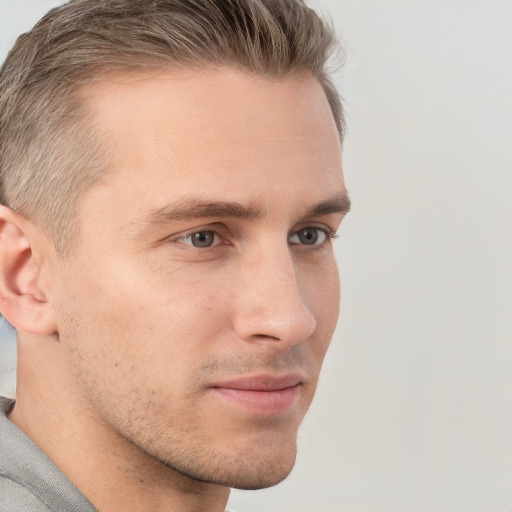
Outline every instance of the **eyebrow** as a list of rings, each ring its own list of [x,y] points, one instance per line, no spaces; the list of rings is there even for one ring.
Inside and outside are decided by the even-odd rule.
[[[315,205],[307,212],[306,216],[311,217],[327,215],[335,213],[340,213],[345,214],[349,212],[351,206],[351,202],[349,198],[346,194],[336,194],[335,196],[325,201],[323,201]]]
[[[263,217],[263,211],[256,204],[252,204],[245,206],[236,202],[207,202],[199,200],[187,200],[172,204],[150,213],[146,221],[151,224],[159,224],[199,218],[210,218],[215,217],[226,218],[257,219]]]
[[[155,225],[164,224],[172,222],[202,218],[235,218],[253,220],[264,217],[264,209],[255,203],[245,205],[235,202],[227,202],[221,201],[207,202],[199,200],[184,200],[164,207],[150,213],[144,222]],[[314,205],[306,212],[305,217],[311,217],[328,215],[334,213],[347,213],[350,209],[350,200],[346,194],[338,194],[330,198]]]

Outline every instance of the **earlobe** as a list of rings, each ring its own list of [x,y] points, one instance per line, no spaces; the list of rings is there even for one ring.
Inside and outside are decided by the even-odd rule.
[[[31,236],[31,222],[4,205],[0,207],[0,309],[7,320],[20,331],[35,334],[53,334],[57,330],[53,312],[53,308],[40,284],[40,275],[42,260],[41,255],[34,248],[34,241]]]

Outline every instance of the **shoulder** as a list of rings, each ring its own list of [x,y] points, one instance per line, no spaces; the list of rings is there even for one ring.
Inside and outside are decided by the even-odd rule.
[[[25,512],[29,511],[34,512],[50,512],[50,509],[33,494],[30,490],[18,483],[0,474],[0,512]]]
[[[16,454],[17,442],[16,442],[14,429],[6,420],[5,415],[11,407],[14,401],[4,397],[0,397],[0,512],[47,512],[51,510],[42,502],[38,499],[36,494],[25,484],[17,478],[17,471],[11,471]]]
[[[14,402],[8,399],[0,397],[0,512],[61,512],[65,511],[82,512],[96,512],[95,508],[36,445],[6,417]]]

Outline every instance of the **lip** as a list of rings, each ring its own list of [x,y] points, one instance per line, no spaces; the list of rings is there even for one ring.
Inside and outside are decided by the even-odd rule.
[[[273,415],[285,412],[293,408],[297,402],[302,381],[301,375],[296,374],[289,374],[282,376],[264,375],[252,376],[221,382],[211,386],[211,390],[222,400],[230,405],[241,408],[252,414],[263,416]]]

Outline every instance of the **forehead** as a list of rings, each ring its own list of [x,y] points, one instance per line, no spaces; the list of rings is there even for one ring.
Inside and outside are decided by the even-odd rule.
[[[339,191],[341,176],[341,160],[339,138],[325,94],[317,81],[307,76],[292,76],[282,80],[266,79],[228,68],[213,70],[191,71],[161,71],[136,75],[115,77],[95,83],[85,91],[87,103],[92,110],[95,127],[106,139],[111,151],[111,171],[106,179],[137,183],[142,197],[149,186],[152,197],[168,194],[171,181],[174,194],[188,194],[191,186],[199,196],[217,190],[223,194],[225,200],[239,200],[243,186],[250,182],[260,184],[259,197],[274,188],[284,186],[301,174],[301,170],[316,171],[303,173],[304,187],[318,189],[320,179],[331,193]]]

